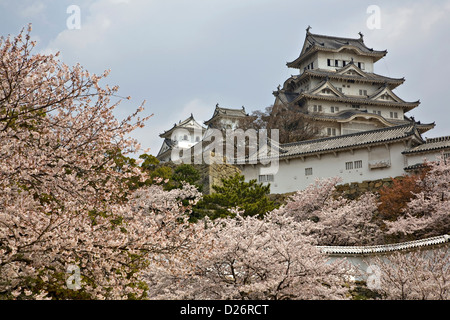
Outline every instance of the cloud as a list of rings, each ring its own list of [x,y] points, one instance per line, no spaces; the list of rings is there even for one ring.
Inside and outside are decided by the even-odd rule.
[[[417,42],[417,39],[426,37],[433,33],[440,27],[450,24],[448,17],[450,14],[450,1],[446,0],[438,3],[430,1],[426,1],[416,2],[407,6],[403,5],[394,7],[390,7],[390,5],[381,8],[382,10],[381,18],[385,36],[387,41],[407,40]],[[405,34],[414,34],[414,37],[407,38],[405,39]]]
[[[357,37],[357,31],[363,31],[367,45],[377,50],[388,50],[388,56],[377,63],[375,72],[392,77],[405,77],[407,81],[396,92],[404,99],[410,101],[421,99],[422,105],[414,111],[415,118],[425,121],[444,119],[441,114],[448,114],[445,110],[445,75],[450,72],[450,67],[442,63],[449,54],[449,46],[445,40],[450,29],[450,1],[412,1],[396,2],[381,0],[376,4],[381,8],[381,30],[368,30],[366,24],[366,4],[346,6],[313,2],[304,3],[292,0],[273,1],[249,0],[244,1],[232,0],[173,0],[169,1],[143,0],[80,0],[81,16],[81,30],[65,30],[65,8],[47,7],[47,16],[63,11],[61,22],[51,20],[63,26],[59,33],[48,29],[42,36],[52,35],[45,52],[61,51],[61,59],[69,65],[79,62],[89,71],[99,73],[106,69],[112,70],[109,80],[120,85],[124,96],[131,95],[134,99],[148,101],[147,109],[155,113],[148,126],[137,134],[143,144],[150,144],[153,152],[157,152],[162,142],[158,134],[170,128],[174,122],[188,118],[192,112],[199,124],[210,118],[217,102],[226,107],[237,108],[243,105],[250,111],[263,108],[273,102],[272,90],[297,70],[287,69],[284,63],[297,57],[304,38],[304,29],[311,24],[313,32],[339,36]],[[118,111],[126,114],[129,109],[122,105]],[[34,9],[39,13],[39,5]]]
[[[192,113],[197,122],[203,125],[203,122],[211,118],[214,111],[215,106],[202,100],[198,98],[195,98],[187,103],[179,114],[183,119],[179,120],[183,120],[188,117]]]
[[[19,15],[24,18],[29,18],[38,16],[43,14],[46,8],[45,4],[41,1],[33,1],[32,4],[27,5],[27,4],[22,5],[18,11]]]

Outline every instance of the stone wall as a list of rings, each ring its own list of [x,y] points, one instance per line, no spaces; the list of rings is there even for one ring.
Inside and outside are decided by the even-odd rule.
[[[388,187],[392,185],[394,179],[402,179],[402,176],[392,178],[387,178],[369,181],[369,180],[358,183],[357,182],[338,185],[336,187],[337,191],[347,198],[351,199],[355,199],[366,192],[378,193],[377,192],[384,187]]]
[[[212,186],[215,185],[222,186],[221,179],[230,177],[237,173],[241,174],[241,171],[235,166],[228,164],[218,164],[216,163],[209,165],[206,164],[196,165],[193,166],[200,172],[201,178],[201,183],[203,186],[203,194],[209,194],[213,191]]]

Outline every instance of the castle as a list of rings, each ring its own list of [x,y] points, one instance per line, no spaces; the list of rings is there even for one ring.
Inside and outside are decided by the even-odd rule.
[[[302,49],[297,59],[287,63],[287,67],[295,69],[299,72],[289,78],[273,92],[275,99],[274,106],[284,106],[296,111],[307,121],[314,124],[314,139],[276,145],[276,155],[249,155],[245,158],[237,159],[235,163],[247,180],[255,179],[263,183],[271,183],[271,193],[285,193],[303,189],[318,178],[341,176],[342,183],[359,182],[397,176],[418,169],[425,160],[434,161],[442,154],[446,157],[450,156],[450,137],[423,139],[422,134],[435,127],[435,123],[423,124],[406,114],[420,105],[420,101],[404,101],[392,91],[404,83],[405,78],[392,78],[374,73],[374,64],[386,55],[387,51],[379,51],[366,47],[362,33],[358,38],[346,38],[313,34],[308,27]],[[217,105],[212,118],[205,123],[208,127],[204,128],[194,120],[192,116],[160,136],[166,139],[157,157],[162,161],[170,161],[169,152],[174,145],[180,146],[178,138],[168,138],[174,128],[185,129],[184,139],[190,142],[186,148],[202,142],[217,121],[232,129],[239,128],[239,119],[248,116],[243,109],[229,109],[221,108]],[[276,161],[276,167],[267,168],[268,160]]]

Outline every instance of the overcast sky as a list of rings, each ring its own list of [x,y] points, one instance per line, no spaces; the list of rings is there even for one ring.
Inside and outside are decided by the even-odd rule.
[[[120,86],[119,94],[132,97],[131,101],[124,101],[116,111],[117,118],[123,118],[132,112],[146,99],[145,114],[154,114],[145,128],[137,130],[134,134],[144,148],[151,148],[150,153],[156,155],[163,141],[158,135],[192,114],[201,123],[210,118],[217,102],[223,107],[234,108],[245,106],[247,112],[262,110],[275,102],[272,92],[292,74],[297,74],[299,70],[286,68],[286,63],[298,57],[305,37],[305,30],[310,24],[312,33],[358,38],[361,31],[367,46],[379,50],[388,50],[388,55],[375,64],[375,72],[389,77],[405,77],[406,82],[394,91],[406,101],[421,101],[419,107],[407,114],[424,123],[435,122],[436,128],[426,133],[426,137],[450,135],[449,85],[450,65],[450,0],[372,1],[351,0],[331,1],[257,0],[52,0],[0,0],[0,30],[2,35],[15,35],[29,23],[33,25],[32,38],[38,41],[36,52],[61,52],[60,59],[68,65],[79,63],[91,72],[98,73],[111,68],[107,83]],[[70,4],[80,7],[80,29],[68,29],[67,21],[72,22],[73,12],[66,13]],[[372,25],[374,12],[366,9],[375,4],[380,10],[380,25]]]

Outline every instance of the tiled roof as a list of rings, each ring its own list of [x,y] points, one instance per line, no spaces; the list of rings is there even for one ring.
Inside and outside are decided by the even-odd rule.
[[[422,133],[426,132],[434,128],[435,126],[435,122],[431,123],[423,124],[419,121],[415,123],[418,130]]]
[[[296,99],[300,100],[305,98],[308,99],[312,99],[332,101],[341,102],[345,102],[353,104],[376,105],[382,105],[394,107],[398,107],[404,109],[405,111],[409,111],[413,109],[419,105],[421,101],[411,102],[401,102],[391,101],[375,100],[371,100],[366,98],[352,97],[347,96],[345,97],[337,97],[321,95],[312,94],[304,92]]]
[[[446,244],[450,242],[450,235],[444,235],[425,239],[406,242],[393,244],[370,246],[317,246],[323,253],[330,255],[352,255],[350,256],[359,255],[376,254],[407,250],[431,246]]]
[[[308,70],[304,71],[301,75],[293,77],[294,78],[302,78],[307,76],[324,77],[328,77],[331,79],[344,79],[371,82],[394,84],[398,85],[403,83],[406,80],[403,78],[392,78],[376,74],[377,73],[368,73],[364,72],[365,77],[354,75],[350,75],[342,74],[332,71],[320,69],[314,69],[312,70]]]
[[[273,93],[275,94],[274,95],[279,98],[282,102],[288,104],[295,100],[299,95],[298,93],[292,92],[281,91],[277,91]]]
[[[367,110],[361,110],[356,109],[352,110],[344,110],[334,114],[326,113],[310,113],[304,114],[309,117],[320,120],[331,121],[336,121],[340,122],[345,121],[353,117],[362,116],[368,118],[376,118],[388,126],[396,126],[410,123],[412,122],[407,120],[393,119],[387,119],[378,114],[372,113],[367,112]]]
[[[205,128],[195,120],[192,114],[190,114],[192,115],[183,121],[181,121],[177,124],[176,122],[171,129],[164,131],[161,135],[160,133],[160,137],[169,137],[170,134],[177,128],[189,128],[186,126],[191,120],[194,122],[194,126],[200,129],[201,128],[203,132],[205,129]]]
[[[159,152],[158,153],[156,157],[159,158],[163,157],[163,156],[167,155],[167,153],[172,151],[172,149],[175,144],[171,139],[167,138],[165,138]]]
[[[425,143],[411,149],[404,151],[403,154],[410,154],[434,151],[450,148],[450,136],[442,136],[444,137],[431,138],[427,138],[425,142]]]
[[[349,134],[333,137],[302,141],[293,143],[281,144],[280,147],[280,152],[278,156],[281,159],[302,157],[304,156],[334,152],[347,149],[354,149],[374,145],[384,144],[390,142],[406,139],[416,134],[415,125],[413,124],[408,124],[404,125],[396,126],[391,127]],[[237,159],[237,163],[243,163],[244,159]],[[256,161],[251,156],[247,161]],[[271,157],[262,157],[258,160],[268,159]],[[418,139],[421,139],[419,135]]]
[[[216,105],[216,107],[213,116],[208,120],[204,122],[207,125],[215,118],[219,116],[224,116],[234,118],[244,117],[248,115],[247,114],[244,107],[240,108],[242,109],[237,109],[223,108]]]
[[[295,60],[286,64],[288,67],[297,68],[303,59],[311,53],[320,50],[332,51],[337,52],[344,46],[350,46],[356,48],[360,54],[372,56],[378,59],[386,55],[387,51],[377,51],[367,47],[364,43],[362,36],[358,39],[337,37],[324,35],[313,34],[308,31],[305,40],[304,47],[299,57]]]
[[[350,45],[356,47],[363,52],[368,53],[375,53],[384,55],[387,51],[377,51],[367,47],[364,42],[362,37],[358,38],[351,38],[322,35],[309,33],[307,36],[308,41],[312,44],[318,45],[325,48],[330,49],[338,49],[346,45]]]
[[[404,171],[408,172],[413,171],[419,170],[427,167],[428,166],[424,163],[416,163],[418,164],[411,165],[404,168]]]

